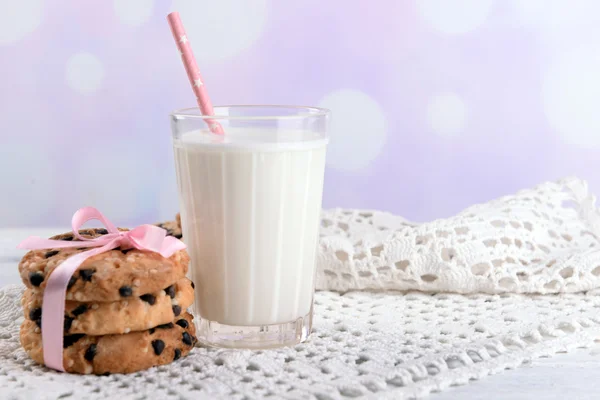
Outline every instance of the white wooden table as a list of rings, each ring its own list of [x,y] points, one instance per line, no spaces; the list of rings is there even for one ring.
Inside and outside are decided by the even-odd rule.
[[[600,399],[600,339],[593,349],[581,349],[569,354],[560,354],[550,358],[534,360],[518,369],[509,371],[480,380],[472,382],[468,385],[454,388],[450,390],[430,396],[431,400],[454,400],[458,399],[473,400],[553,400],[574,399],[572,400]],[[18,262],[25,252],[14,248],[20,241],[30,235],[48,237],[55,233],[66,232],[71,229],[65,227],[53,229],[0,229],[0,287],[9,284],[19,284],[20,280],[17,269]]]

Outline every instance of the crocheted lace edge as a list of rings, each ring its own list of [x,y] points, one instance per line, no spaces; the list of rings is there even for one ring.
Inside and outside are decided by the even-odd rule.
[[[568,353],[576,349],[592,347],[600,338],[600,320],[591,320],[587,318],[580,318],[569,322],[557,321],[551,325],[543,324],[533,331],[529,330],[518,335],[506,336],[470,345],[468,349],[431,358],[403,366],[386,380],[387,385],[399,386],[398,388],[385,392],[386,395],[402,396],[397,398],[419,398],[429,394],[446,390],[451,386],[467,385],[471,379],[477,380],[510,369],[515,369],[536,359],[553,356],[559,353]]]

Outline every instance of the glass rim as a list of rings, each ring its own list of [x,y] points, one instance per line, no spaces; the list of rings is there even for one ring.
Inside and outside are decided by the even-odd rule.
[[[292,115],[243,116],[215,115],[204,115],[200,114],[199,107],[193,107],[177,109],[168,114],[176,119],[222,120],[279,120],[298,119],[320,117],[326,117],[330,115],[331,111],[325,108],[310,106],[284,105],[266,105],[221,105],[212,107],[216,110],[219,109],[271,109],[290,110],[305,111],[300,113]]]

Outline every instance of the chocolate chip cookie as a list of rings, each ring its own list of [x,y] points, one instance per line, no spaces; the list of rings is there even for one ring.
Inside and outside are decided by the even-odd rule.
[[[165,222],[157,223],[155,225],[162,228],[166,230],[168,236],[172,236],[178,239],[182,239],[182,234],[181,225],[176,221],[169,221]]]
[[[66,301],[65,308],[65,334],[80,334],[97,335],[118,334],[144,330],[173,321],[193,303],[194,295],[192,282],[185,277],[174,284],[160,291],[113,302],[95,302],[85,303],[74,301]],[[25,318],[34,322],[41,328],[41,318],[43,310],[43,293],[30,289],[26,289],[22,298],[22,302]]]
[[[189,256],[185,250],[180,250],[168,258],[163,258],[160,254],[136,249],[122,249],[117,248],[89,258],[80,266],[71,279],[67,292],[66,299],[84,302],[110,302],[128,299],[159,291],[185,277],[189,262]],[[24,284],[31,289],[44,290],[47,278],[57,266],[72,255],[88,250],[84,248],[67,248],[65,249],[50,249],[29,251],[23,258],[19,265],[19,271]],[[104,229],[81,229],[79,234],[96,237],[109,233]],[[57,240],[76,241],[72,233],[67,233],[50,238]]]
[[[149,368],[154,366],[168,364],[188,354],[196,342],[195,329],[191,314],[183,313],[178,319],[173,322],[155,327],[148,330],[117,335],[91,336],[80,334],[69,335],[64,337],[63,364],[67,372],[83,374],[92,374],[129,373]],[[34,321],[25,320],[21,326],[20,333],[20,338],[22,346],[32,359],[39,364],[43,364],[42,338]]]

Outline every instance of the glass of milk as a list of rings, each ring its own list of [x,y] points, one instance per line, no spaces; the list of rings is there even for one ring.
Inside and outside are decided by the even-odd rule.
[[[312,107],[280,106],[215,106],[215,115],[203,116],[196,107],[172,112],[171,119],[183,237],[191,257],[190,276],[195,284],[195,298],[194,311],[199,340],[209,346],[237,348],[266,348],[292,345],[305,341],[311,332],[314,283],[329,117],[329,110]],[[223,127],[224,135],[211,133],[210,125],[217,122]]]

